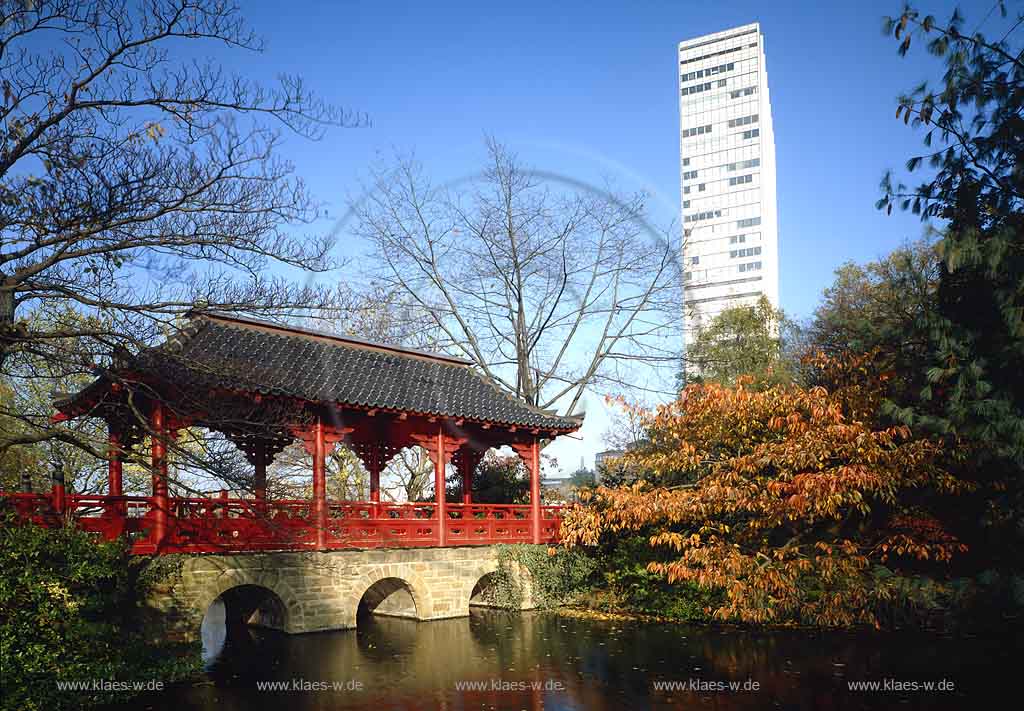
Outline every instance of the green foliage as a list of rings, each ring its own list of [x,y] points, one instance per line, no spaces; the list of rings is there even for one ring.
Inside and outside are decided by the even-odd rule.
[[[900,247],[881,259],[863,265],[847,262],[836,270],[834,283],[824,290],[821,301],[807,330],[808,346],[832,356],[838,356],[846,352],[865,353],[877,350],[884,355],[886,368],[897,369],[901,378],[913,375],[925,358],[926,335],[920,332],[925,318],[937,308],[937,287],[940,258],[933,241],[922,240]]]
[[[490,604],[509,609],[521,609],[525,593],[516,568],[525,569],[531,582],[534,600],[539,607],[550,608],[567,602],[588,588],[596,566],[594,560],[581,550],[522,544],[498,546],[498,568],[493,575],[491,584],[485,592]]]
[[[925,575],[900,574],[882,565],[874,565],[869,572],[877,618],[886,629],[923,628],[954,632],[969,630],[975,632],[1005,625],[1008,620],[1019,619],[1024,610],[1024,574],[986,570],[975,576],[941,580]],[[668,583],[664,576],[650,571],[647,564],[656,558],[646,535],[622,535],[605,546],[595,558],[597,562],[596,576],[604,585],[594,585],[583,602],[600,611],[638,613],[689,622],[711,622],[710,611],[724,602],[724,591],[703,589],[691,583]],[[818,589],[819,581],[809,575],[799,583],[808,600],[828,592]]]
[[[727,385],[734,384],[740,376],[752,376],[756,382],[768,384],[791,382],[794,376],[794,365],[784,354],[782,330],[789,327],[783,312],[773,307],[763,295],[756,305],[732,307],[724,310],[708,324],[698,328],[692,344],[688,347],[685,359],[688,371],[684,377],[684,383],[714,382]]]
[[[196,672],[199,656],[190,648],[187,654],[167,654],[166,650],[146,646],[129,631],[137,599],[149,581],[165,577],[154,569],[139,587],[137,564],[128,556],[124,542],[104,542],[73,527],[44,528],[31,524],[18,524],[10,514],[0,514],[0,656],[3,666],[3,708],[52,710],[77,708],[125,697],[123,692],[60,691],[57,681],[146,681],[157,678],[166,682]]]
[[[930,387],[928,376],[933,336],[929,324],[938,308],[938,294],[941,259],[936,244],[929,239],[902,246],[879,260],[862,265],[847,263],[836,270],[834,283],[824,291],[822,300],[807,331],[807,348],[840,358],[844,353],[870,354],[874,369],[885,374],[887,385],[886,400],[880,411],[881,421],[887,424],[911,424],[914,412],[935,411],[923,399]],[[819,370],[810,372],[809,382],[831,388],[840,385]]]
[[[144,563],[133,563],[136,570],[134,585],[136,594],[140,599],[149,591],[155,588],[173,584],[180,580],[185,561],[188,556],[181,554],[164,554],[146,559]]]
[[[472,494],[474,503],[517,504],[529,504],[529,475],[520,457],[515,455],[505,456],[489,450],[475,470],[472,485]],[[447,481],[448,498],[453,499],[461,496],[461,476],[455,472]]]
[[[0,375],[0,490],[19,490],[22,473],[30,477],[34,491],[48,490],[53,469],[62,470],[69,492],[95,493],[104,479],[105,463],[86,450],[105,451],[107,434],[105,424],[96,418],[82,418],[63,426],[83,447],[44,434],[51,428],[54,392],[75,392],[93,380],[94,358],[98,355],[85,349],[80,338],[54,339],[53,344],[64,355],[60,363],[53,363],[29,349],[12,354],[5,363],[4,373]],[[84,317],[71,308],[45,303],[26,314],[26,325],[34,331],[67,332],[77,329],[100,330],[102,322]]]
[[[709,610],[721,604],[722,591],[708,591],[690,583],[669,584],[664,575],[648,571],[648,563],[654,560],[654,552],[645,536],[628,536],[618,540],[600,556],[599,572],[604,581],[608,594],[605,606],[614,605],[617,609],[669,618],[684,621],[706,621],[710,619]]]
[[[596,479],[594,471],[584,468],[580,468],[571,475],[570,480],[572,485],[579,488],[586,487],[592,487],[595,483]]]
[[[887,593],[879,598],[878,615],[889,628],[925,627],[942,631],[968,631],[975,632],[1003,627],[1010,621],[1019,620],[1024,610],[1024,577],[1019,573],[986,570],[972,577],[962,577],[941,581],[925,576],[897,575],[884,566],[875,566],[873,571],[876,587]]]
[[[12,447],[0,449],[0,490],[15,491],[20,490],[22,473],[27,472],[35,490],[42,490],[49,483],[44,481],[45,465],[40,447]],[[22,428],[20,422],[13,414],[14,390],[4,382],[0,381],[0,431],[10,434],[18,433]]]
[[[634,484],[647,473],[647,471],[628,466],[619,458],[612,461],[598,465],[596,475],[599,479],[602,486],[611,487],[615,487]]]
[[[928,51],[945,63],[940,86],[935,90],[925,83],[898,101],[897,117],[923,133],[926,152],[907,161],[910,172],[926,166],[931,175],[916,187],[909,187],[886,175],[877,207],[891,212],[893,204],[929,219],[946,221],[937,247],[942,258],[938,280],[937,307],[927,318],[928,358],[922,368],[928,375],[919,402],[891,411],[891,415],[910,425],[954,437],[962,437],[977,445],[977,457],[997,480],[1007,474],[1018,481],[1024,468],[1024,333],[1024,175],[1020,166],[1024,143],[1024,60],[1019,46],[1009,45],[1010,32],[998,41],[987,40],[981,32],[964,32],[965,20],[958,12],[944,25],[908,6],[898,18],[889,18],[884,29],[900,41],[900,54],[906,53],[915,35],[926,41]]]

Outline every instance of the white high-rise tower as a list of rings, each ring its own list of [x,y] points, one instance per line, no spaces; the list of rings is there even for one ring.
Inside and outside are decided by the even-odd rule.
[[[756,303],[762,294],[778,307],[778,242],[775,152],[763,38],[758,22],[680,42],[678,49],[680,101],[680,135],[684,278],[687,330],[686,342],[691,343],[695,326],[707,322],[725,308]]]

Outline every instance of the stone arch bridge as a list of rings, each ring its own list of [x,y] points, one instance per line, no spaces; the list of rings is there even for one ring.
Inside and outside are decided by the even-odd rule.
[[[151,614],[156,616],[161,633],[188,640],[197,639],[204,616],[217,599],[223,601],[228,619],[237,623],[252,623],[289,633],[298,633],[355,628],[359,612],[426,620],[468,616],[470,604],[487,604],[486,591],[499,567],[498,546],[470,546],[466,547],[315,552],[250,553],[183,556],[181,568],[156,588],[147,602]],[[509,569],[523,591],[522,610],[535,607],[528,571],[512,562]]]

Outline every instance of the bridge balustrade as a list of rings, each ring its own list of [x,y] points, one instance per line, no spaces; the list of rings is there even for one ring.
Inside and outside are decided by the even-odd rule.
[[[439,521],[435,502],[394,503],[390,502],[328,501],[327,529],[323,544],[319,545],[314,502],[303,500],[238,499],[225,496],[206,498],[170,497],[167,501],[168,531],[159,546],[152,534],[158,503],[156,497],[66,494],[55,508],[53,496],[33,493],[5,493],[0,495],[22,519],[49,526],[70,523],[110,541],[124,535],[134,553],[213,553],[328,549],[428,547],[441,546],[440,525],[445,527],[447,545],[483,545],[532,542],[531,506],[514,504],[447,503],[444,521]],[[560,506],[541,506],[540,535],[544,543],[557,543],[561,510]]]

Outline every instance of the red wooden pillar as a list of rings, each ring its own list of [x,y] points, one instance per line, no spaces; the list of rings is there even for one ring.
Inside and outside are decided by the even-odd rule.
[[[256,508],[258,512],[262,513],[266,511],[266,486],[267,450],[265,441],[261,440],[257,440],[255,444],[254,457],[254,469],[253,492],[256,503]]]
[[[115,427],[110,426],[108,430],[108,495],[112,497],[123,497],[123,441],[122,434]],[[126,502],[118,500],[105,510],[104,516],[109,516],[115,522],[109,532],[110,538],[115,538],[123,533],[127,514]]]
[[[380,503],[380,467],[375,467],[370,469],[370,500],[375,503]]]
[[[380,514],[380,468],[377,467],[370,470],[370,500],[372,504],[372,517],[377,518]]]
[[[537,544],[541,543],[541,513],[540,480],[540,449],[539,438],[534,437],[530,449],[530,462],[528,467],[530,471],[530,494],[532,543]]]
[[[313,483],[314,513],[316,529],[316,545],[318,550],[327,550],[327,534],[328,510],[326,496],[326,465],[325,460],[326,454],[322,419],[318,415],[315,427],[313,445]]]
[[[67,505],[65,483],[65,477],[63,469],[58,463],[54,467],[51,473],[51,506],[58,515],[62,515],[66,512]]]
[[[378,514],[378,505],[380,502],[380,476],[383,465],[383,454],[379,443],[373,443],[366,445],[364,452],[363,463],[369,473],[370,483],[369,498],[374,505],[372,510],[375,518]]]
[[[518,442],[511,445],[526,465],[530,476],[530,517],[531,541],[535,544],[541,543],[541,507],[540,484],[540,439],[536,436],[528,442]]]
[[[462,452],[459,461],[461,471],[462,491],[462,501],[464,505],[468,505],[472,503],[472,479],[477,460],[476,452],[466,447]]]
[[[153,524],[150,540],[158,547],[163,543],[167,535],[169,510],[169,500],[167,476],[168,472],[167,462],[166,439],[168,432],[163,404],[158,403],[152,408],[150,425],[151,431],[152,504]]]
[[[445,477],[445,470],[447,458],[443,426],[439,425],[436,439],[434,463],[435,467],[435,475],[434,479],[435,489],[435,500],[437,516],[439,524],[438,545],[442,547],[447,546],[447,526],[448,522]]]
[[[123,496],[123,464],[121,435],[115,428],[111,426],[108,432],[108,495],[115,497]]]

